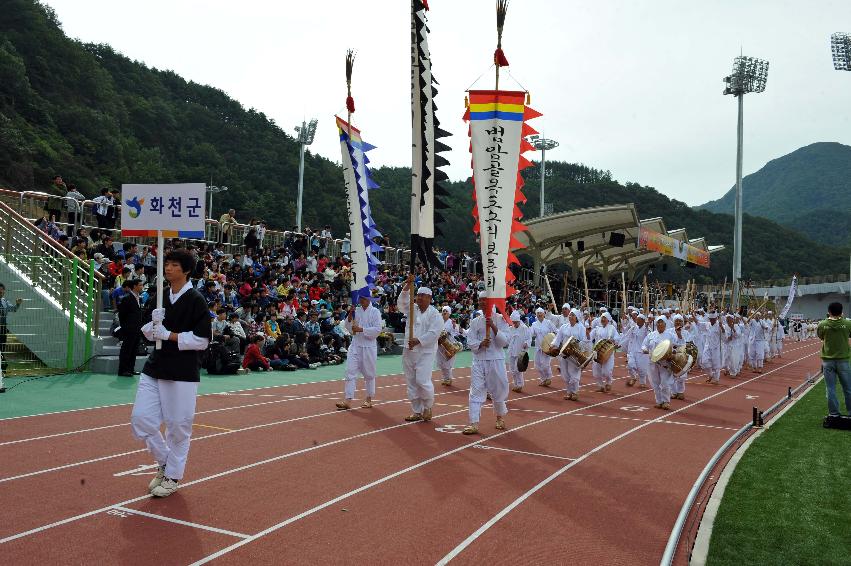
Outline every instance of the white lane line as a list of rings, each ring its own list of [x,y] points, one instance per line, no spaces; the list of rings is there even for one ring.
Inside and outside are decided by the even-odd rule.
[[[504,508],[475,531],[439,561],[436,566],[446,565],[474,542],[495,524],[534,494],[559,477],[571,468],[614,443],[637,431],[647,427],[654,423],[659,422],[671,415],[675,414],[736,389],[741,386],[764,377],[818,353],[814,352],[789,363],[727,388],[714,394],[658,417],[650,421],[641,424],[618,435],[595,447],[553,473]],[[249,538],[240,541],[240,545],[253,540]]]
[[[390,426],[332,441],[267,459],[188,482],[182,484],[182,489],[194,484],[201,483],[258,466],[277,461],[325,447],[395,429],[405,426],[415,425],[420,423],[405,422],[400,424]],[[0,539],[1,544],[38,533],[59,526],[74,522],[111,509],[114,505],[102,508],[70,517]],[[558,390],[549,390],[542,393],[506,401],[511,402],[561,392]],[[119,506],[150,499],[151,495],[145,495],[115,504]],[[466,412],[467,408],[434,416],[435,419]],[[196,438],[199,439],[220,436],[233,433],[222,432]],[[336,411],[322,414],[345,414],[351,411]],[[468,391],[468,389],[446,392],[441,394],[449,394],[459,392]],[[635,393],[635,395],[648,392],[643,390]],[[487,439],[483,439],[479,442],[495,438],[498,434]],[[301,420],[308,417],[300,417],[292,420]],[[392,402],[408,402],[406,399]],[[142,449],[134,452],[142,452],[147,450]]]
[[[495,450],[508,452],[532,456],[572,461],[574,458],[563,457],[549,454],[532,452],[510,449],[506,448],[482,445],[477,445],[473,447],[475,448],[485,450]]]
[[[190,442],[254,430],[316,418],[324,416],[337,415],[356,410],[366,410],[359,407],[354,407],[348,411],[333,410],[321,413],[265,423],[201,436],[193,437]],[[148,448],[143,448],[71,463],[8,477],[0,478],[0,484],[39,475],[112,459],[134,454],[146,452]],[[409,399],[401,399],[376,403],[375,406],[400,403],[407,403]],[[436,395],[446,395],[468,391],[468,389],[455,389],[457,390],[444,392]]]
[[[667,424],[698,427],[715,429],[736,431],[740,428],[696,423],[691,423],[679,421],[661,421],[661,424]],[[575,416],[581,416],[601,418],[632,421],[639,422],[650,422],[654,419],[643,419],[632,417],[615,416],[609,415],[589,414],[581,414],[581,413]]]
[[[189,527],[205,530],[238,538],[244,539],[249,537],[249,535],[191,522],[181,520],[173,518],[146,512],[122,506],[113,506],[112,509],[152,519],[160,520],[166,522],[173,523]]]
[[[341,392],[335,391],[336,392],[320,393],[304,396],[293,396],[287,395],[281,396],[286,398],[273,401],[269,401],[211,409],[195,412],[196,415],[215,413],[245,408],[270,405],[305,399],[324,399],[328,397],[339,396]],[[0,447],[5,446],[78,434],[126,426],[129,426],[129,422],[115,424],[76,430],[2,442],[0,442]],[[392,384],[377,386],[376,389],[396,388],[406,386],[405,382],[400,384]],[[218,393],[209,395],[226,396],[235,396],[244,394],[228,393],[224,394]],[[458,376],[453,379],[459,380],[468,379],[470,376]],[[441,379],[432,379],[436,384]],[[355,389],[359,392],[365,391],[362,389]]]
[[[204,564],[222,556],[242,546],[309,516],[339,502],[412,471],[467,449],[472,448],[510,433],[586,409],[606,404],[628,397],[632,397],[644,394],[652,390],[640,390],[616,399],[610,399],[584,407],[579,407],[575,409],[517,426],[489,437],[480,439],[432,457],[350,491],[287,519],[249,537],[216,552],[193,563],[192,566]],[[515,400],[526,399],[560,392],[560,390],[555,390],[534,395],[526,396]],[[694,379],[700,377],[704,374],[694,375]],[[451,414],[464,411],[456,411]]]

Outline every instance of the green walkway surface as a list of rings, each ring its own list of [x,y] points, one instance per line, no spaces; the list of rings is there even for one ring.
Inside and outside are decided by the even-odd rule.
[[[39,379],[11,377],[5,379],[6,393],[0,394],[0,419],[87,408],[133,403],[138,378],[117,377],[113,375],[83,373],[43,377]],[[254,372],[242,375],[214,376],[202,375],[198,394],[218,393],[265,387],[342,379],[345,365],[323,366],[315,370]],[[378,376],[402,374],[401,355],[378,356],[376,367]],[[464,351],[457,354],[456,367],[469,367],[471,363],[471,352]]]

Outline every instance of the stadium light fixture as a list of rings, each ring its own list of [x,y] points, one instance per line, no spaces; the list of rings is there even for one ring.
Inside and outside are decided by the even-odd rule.
[[[851,35],[840,32],[836,32],[831,35],[831,49],[834,67],[835,70],[846,71],[851,71]]]
[[[764,60],[745,56],[739,56],[734,59],[732,74],[723,79],[726,85],[723,94],[736,96],[738,100],[736,186],[734,212],[735,221],[734,232],[733,284],[731,306],[738,310],[739,304],[741,269],[742,243],[742,215],[743,211],[742,190],[743,132],[743,99],[745,94],[752,93],[762,93],[765,89],[769,62]]]
[[[212,179],[211,184],[205,187],[206,191],[209,195],[208,218],[213,219],[213,195],[222,192],[228,191],[228,186],[216,186],[212,185]]]
[[[535,149],[541,151],[541,168],[540,175],[541,179],[540,194],[540,217],[544,217],[546,212],[545,201],[545,178],[546,174],[545,163],[545,157],[546,151],[558,147],[559,143],[554,140],[545,138],[539,135],[531,135],[526,139]]]
[[[308,123],[303,121],[301,125],[294,128],[298,135],[297,140],[300,145],[300,154],[298,184],[297,209],[297,216],[296,223],[298,232],[302,231],[302,209],[303,187],[304,163],[305,148],[313,143],[318,122],[318,119],[313,119]]]

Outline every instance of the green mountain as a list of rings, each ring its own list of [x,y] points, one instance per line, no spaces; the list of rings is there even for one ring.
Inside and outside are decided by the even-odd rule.
[[[758,171],[743,178],[743,202],[744,212],[770,219],[799,231],[819,242],[832,245],[851,245],[851,147],[833,142],[822,142],[809,145],[769,162]],[[706,203],[698,208],[715,212],[732,213],[734,209],[735,186],[720,199]]]
[[[732,250],[733,216],[694,209],[682,202],[669,198],[652,188],[632,183],[621,184],[612,180],[609,173],[581,165],[547,161],[549,175],[546,180],[546,201],[553,203],[554,212],[611,204],[635,203],[641,218],[663,217],[668,229],[685,228],[691,238],[704,237],[710,245],[725,245],[726,249],[711,256],[711,269],[683,269],[673,263],[665,278],[678,279],[693,278],[720,281],[732,272]],[[843,271],[847,263],[848,251],[814,242],[788,228],[766,219],[745,214],[743,226],[743,278],[751,279],[783,278],[797,272],[804,276],[831,274]],[[407,236],[408,201],[404,197],[408,192],[409,169],[384,167],[376,170],[373,175],[383,188],[371,193],[370,198],[378,227],[396,243]],[[449,210],[444,214],[452,220],[444,227],[445,237],[439,240],[439,244],[456,249],[477,249],[472,237],[471,195],[472,187],[469,182],[456,182],[449,187]],[[527,181],[523,191],[529,202],[520,208],[531,218],[538,215],[539,189],[538,167],[526,169]]]
[[[91,197],[102,187],[129,182],[186,182],[213,179],[214,183],[231,189],[215,198],[217,212],[232,206],[242,222],[260,215],[274,227],[289,228],[294,224],[299,145],[261,111],[246,109],[218,89],[186,81],[173,72],[153,69],[120,55],[106,45],[84,44],[66,37],[52,10],[34,0],[0,0],[0,185],[18,190],[43,189],[57,173]],[[643,218],[662,216],[669,228],[685,227],[692,237],[704,236],[709,243],[731,245],[732,216],[691,208],[648,187],[612,181],[610,173],[574,164],[548,162],[547,197],[556,212],[582,207],[635,202]],[[764,219],[749,216],[744,228],[744,275],[748,278],[787,277],[793,270],[805,275],[830,274],[846,264],[847,255],[839,249],[813,243],[797,233]],[[304,225],[330,225],[336,235],[346,232],[346,207],[340,167],[326,158],[308,154],[305,169]],[[410,169],[384,166],[373,173],[381,188],[371,192],[371,206],[378,228],[396,244],[408,241]],[[446,183],[450,193],[439,245],[457,250],[475,250],[470,182]],[[722,278],[730,272],[731,249],[712,256],[712,269],[670,270],[669,277]],[[535,169],[529,169],[526,190],[528,216],[537,215],[538,189]]]

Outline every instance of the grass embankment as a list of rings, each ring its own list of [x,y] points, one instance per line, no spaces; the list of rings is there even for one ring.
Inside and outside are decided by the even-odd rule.
[[[736,468],[727,487],[716,518],[710,543],[708,562],[711,566],[752,564],[827,565],[851,565],[851,432],[822,428],[822,419],[826,413],[825,386],[822,380],[775,423],[753,442]]]

